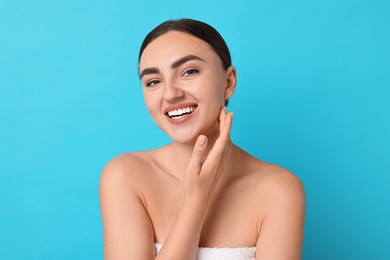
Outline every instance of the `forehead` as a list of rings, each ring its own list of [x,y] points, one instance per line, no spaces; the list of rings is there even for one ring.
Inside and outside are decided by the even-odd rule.
[[[160,36],[154,40],[145,48],[140,60],[139,68],[154,67],[166,64],[170,64],[180,58],[187,55],[195,55],[203,59],[207,62],[213,63],[221,63],[219,58],[210,45],[206,42],[194,36],[187,33],[176,31],[170,31]]]

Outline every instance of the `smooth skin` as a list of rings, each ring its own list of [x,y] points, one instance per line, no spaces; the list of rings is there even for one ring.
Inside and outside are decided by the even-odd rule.
[[[109,260],[134,259],[144,260],[155,259],[196,259],[197,247],[247,247],[256,246],[256,259],[269,260],[290,260],[301,259],[305,204],[303,186],[297,177],[285,169],[255,158],[231,142],[230,135],[233,113],[227,113],[223,103],[233,95],[236,85],[236,72],[233,66],[223,70],[220,59],[206,42],[186,33],[171,31],[157,38],[146,47],[139,65],[146,107],[157,125],[173,139],[171,143],[155,150],[126,153],[111,160],[103,170],[100,183],[100,195],[104,234],[104,259]],[[191,104],[197,106],[191,118],[183,123],[174,124],[167,119],[166,109],[181,104]],[[154,255],[154,242],[163,244],[160,254]]]

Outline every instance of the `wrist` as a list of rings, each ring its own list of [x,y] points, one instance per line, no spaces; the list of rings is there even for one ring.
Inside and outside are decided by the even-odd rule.
[[[210,205],[210,200],[201,195],[195,196],[197,195],[188,195],[184,197],[183,208],[189,211],[192,211],[192,213],[198,215],[199,217],[206,216]]]

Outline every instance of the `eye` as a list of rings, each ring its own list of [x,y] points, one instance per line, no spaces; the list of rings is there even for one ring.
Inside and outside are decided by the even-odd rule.
[[[150,80],[152,81],[148,81],[146,84],[146,87],[152,87],[157,85],[162,81],[158,80]]]
[[[195,74],[199,73],[199,70],[195,69],[189,69],[185,71],[183,75],[184,76],[191,76]]]

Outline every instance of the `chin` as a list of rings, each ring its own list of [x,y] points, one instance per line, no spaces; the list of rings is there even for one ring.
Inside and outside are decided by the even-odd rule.
[[[195,130],[190,132],[186,132],[178,133],[179,132],[171,133],[167,133],[174,142],[183,143],[194,144],[200,135],[204,135],[209,139],[218,134],[219,128],[217,124],[213,127],[211,127],[206,130],[202,129]]]
[[[200,134],[192,134],[190,135],[170,135],[172,141],[179,143],[183,143],[184,144],[186,143],[190,144],[195,143],[197,139]]]
[[[182,126],[167,124],[164,122],[156,122],[160,129],[164,131],[172,140],[174,142],[186,144],[185,143],[191,144],[195,143],[199,135],[204,135],[208,137],[208,138],[212,138],[215,134],[218,134],[219,128],[218,122],[217,124],[215,119],[209,117],[207,121],[199,120],[203,122],[202,123],[194,121],[196,123],[187,123],[182,125]],[[197,118],[192,118],[195,119]]]

